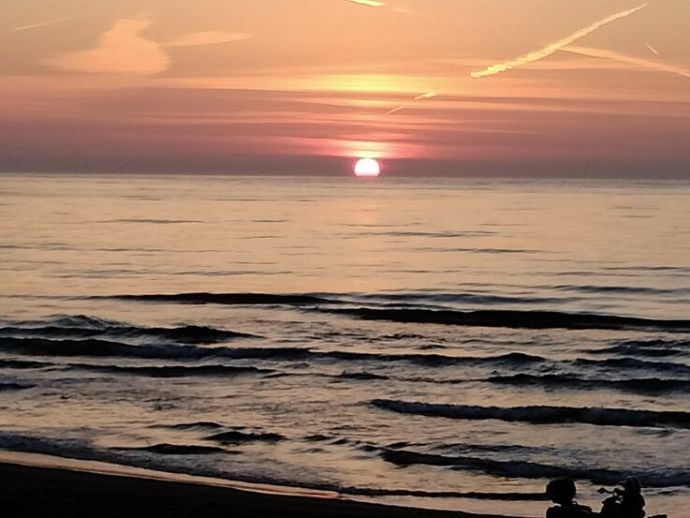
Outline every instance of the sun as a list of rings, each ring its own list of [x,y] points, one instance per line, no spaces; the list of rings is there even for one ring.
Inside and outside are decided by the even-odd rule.
[[[354,168],[354,172],[355,176],[360,177],[378,177],[381,172],[381,168],[380,163],[376,160],[372,158],[361,158],[356,161]]]

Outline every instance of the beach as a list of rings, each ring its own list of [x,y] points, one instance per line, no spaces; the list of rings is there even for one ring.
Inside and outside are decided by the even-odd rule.
[[[133,472],[122,467],[110,466],[110,473],[93,471],[93,462],[90,471],[88,463],[71,463],[67,460],[43,456],[0,453],[0,509],[7,518],[57,517],[140,518],[190,518],[264,517],[268,518],[313,517],[411,518],[415,517],[444,518],[501,518],[497,515],[472,514],[461,512],[426,510],[359,502],[345,499],[334,493],[302,491],[288,488],[238,489],[219,481],[149,472],[147,476],[128,474]],[[102,471],[105,465],[99,462]]]

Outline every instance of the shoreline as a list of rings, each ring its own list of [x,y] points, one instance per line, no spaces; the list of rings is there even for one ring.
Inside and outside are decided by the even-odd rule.
[[[408,518],[424,516],[439,518],[511,518],[504,515],[467,513],[462,511],[431,510],[366,502],[347,498],[336,492],[323,491],[259,484],[164,472],[94,461],[85,461],[39,454],[4,451],[0,452],[0,507],[7,516],[38,517],[56,516],[114,518],[169,518],[286,517],[331,517]]]

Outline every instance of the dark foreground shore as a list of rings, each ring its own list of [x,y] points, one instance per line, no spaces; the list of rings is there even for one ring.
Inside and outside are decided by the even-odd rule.
[[[59,468],[30,466],[0,462],[0,516],[11,518],[97,517],[102,518],[180,518],[279,517],[324,518],[328,517],[401,518],[425,517],[444,518],[495,518],[497,515],[482,515],[459,512],[436,511],[397,507],[350,501],[322,494],[307,496],[296,494],[274,494],[178,481],[161,480]]]

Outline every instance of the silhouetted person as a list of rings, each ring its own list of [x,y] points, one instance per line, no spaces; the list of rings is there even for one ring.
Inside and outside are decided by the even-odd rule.
[[[546,494],[548,498],[558,505],[549,508],[546,513],[546,518],[590,518],[595,516],[590,507],[577,504],[574,500],[576,493],[576,487],[574,482],[569,479],[557,479],[549,482],[546,487]]]
[[[622,483],[623,490],[615,489],[612,496],[608,498],[604,501],[600,515],[603,518],[645,518],[645,513],[644,508],[646,504],[641,492],[641,487],[639,481],[634,477],[630,477]]]

